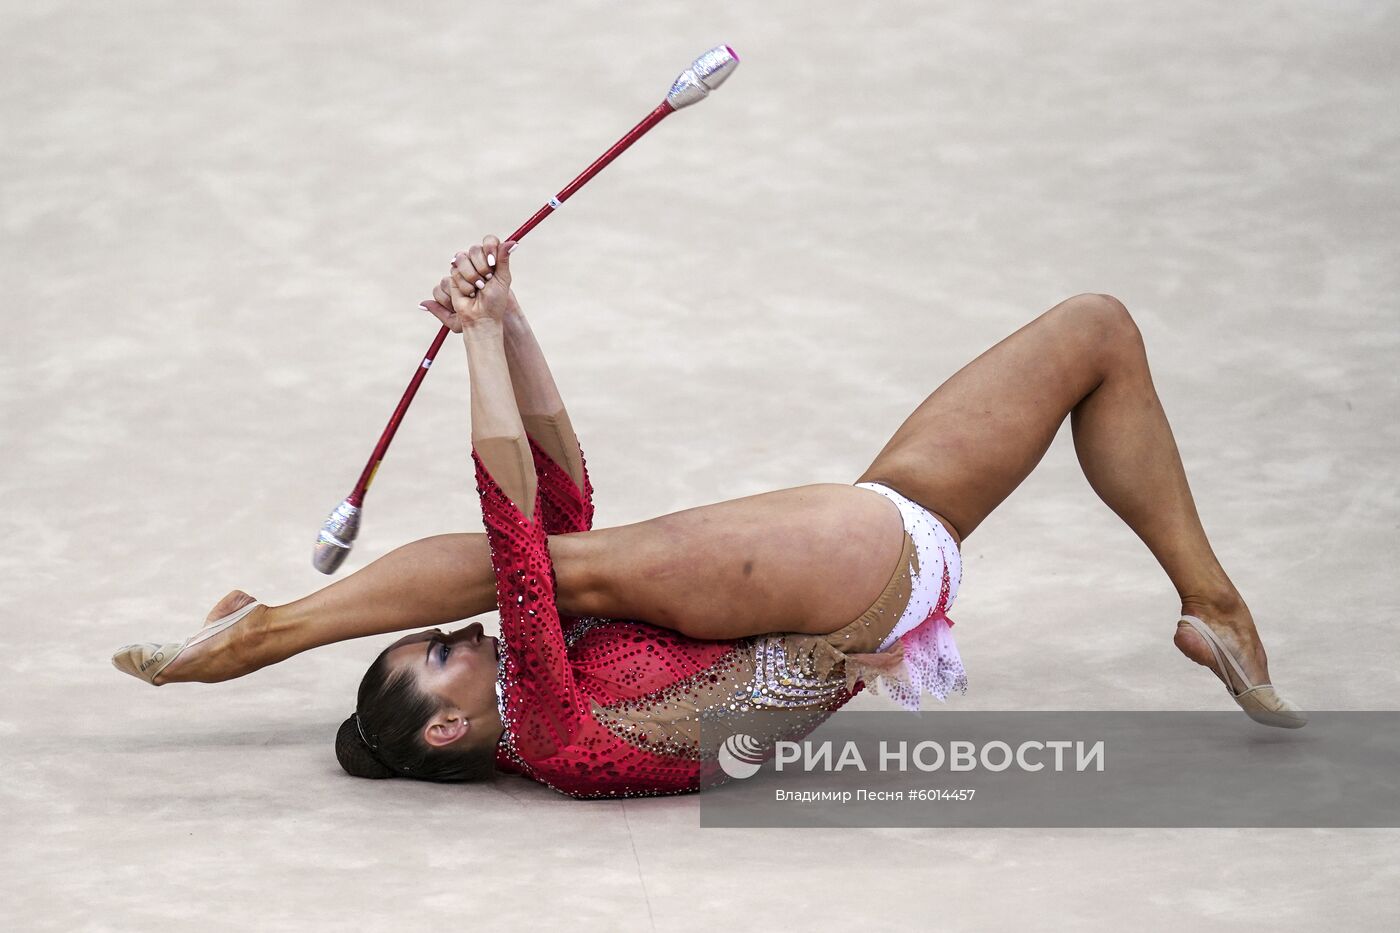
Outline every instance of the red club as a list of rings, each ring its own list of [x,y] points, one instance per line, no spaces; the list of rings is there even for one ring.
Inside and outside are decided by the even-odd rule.
[[[674,81],[663,102],[651,112],[505,239],[517,242],[560,207],[607,165],[671,113],[697,102],[722,84],[739,64],[739,58],[730,47],[721,44],[700,55]],[[444,325],[434,338],[389,420],[353,490],[331,513],[321,528],[313,555],[313,566],[324,574],[334,573],[346,558],[358,534],[364,497],[410,404],[449,332]]]

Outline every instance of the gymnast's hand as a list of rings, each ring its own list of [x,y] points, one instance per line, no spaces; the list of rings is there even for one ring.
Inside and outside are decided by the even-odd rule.
[[[456,254],[451,273],[433,289],[433,299],[420,304],[455,333],[461,333],[465,326],[487,320],[502,322],[509,315],[518,311],[519,307],[511,287],[512,278],[508,251],[514,247],[514,242],[503,243],[493,235],[483,238],[482,244]]]

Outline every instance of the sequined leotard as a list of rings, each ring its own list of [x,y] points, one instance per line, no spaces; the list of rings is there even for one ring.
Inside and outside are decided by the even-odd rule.
[[[579,797],[664,795],[698,790],[705,767],[700,751],[699,716],[708,708],[810,710],[812,728],[862,689],[844,663],[854,657],[835,647],[872,652],[890,630],[880,614],[899,597],[897,576],[876,608],[833,636],[775,635],[731,641],[701,641],[637,621],[561,617],[555,603],[556,584],[546,536],[589,530],[593,519],[592,490],[585,467],[583,490],[532,441],[539,491],[533,520],[525,517],[474,456],[485,525],[491,546],[501,621],[499,693],[505,730],[496,758],[499,770],[520,773],[566,794]]]

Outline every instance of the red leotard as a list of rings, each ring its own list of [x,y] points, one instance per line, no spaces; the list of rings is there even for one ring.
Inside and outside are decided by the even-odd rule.
[[[496,576],[501,625],[501,711],[506,730],[496,754],[499,769],[522,774],[573,797],[636,796],[682,793],[699,789],[702,764],[697,747],[649,738],[646,730],[619,726],[619,716],[649,714],[681,699],[694,710],[697,696],[712,697],[716,684],[763,706],[813,710],[823,717],[853,697],[843,679],[805,677],[782,659],[783,635],[735,641],[701,641],[640,622],[560,617],[555,601],[556,583],[546,536],[590,530],[593,516],[592,489],[585,466],[583,490],[531,440],[539,488],[534,520],[528,519],[502,491],[474,453],[480,498]],[[751,675],[756,657],[762,660],[757,678]]]

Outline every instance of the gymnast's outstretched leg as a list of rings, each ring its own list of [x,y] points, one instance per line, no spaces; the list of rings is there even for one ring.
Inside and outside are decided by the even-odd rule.
[[[184,652],[157,677],[159,683],[190,681],[219,682],[242,676],[312,648],[351,638],[445,625],[496,609],[495,581],[486,536],[482,532],[432,536],[397,548],[352,574],[298,600],[279,606],[260,606],[234,626],[193,650]],[[590,585],[580,554],[584,539],[561,536],[551,539],[551,550],[555,553],[561,611],[578,611],[575,604],[589,600]],[[221,619],[255,599],[236,589],[214,606],[206,621]]]

